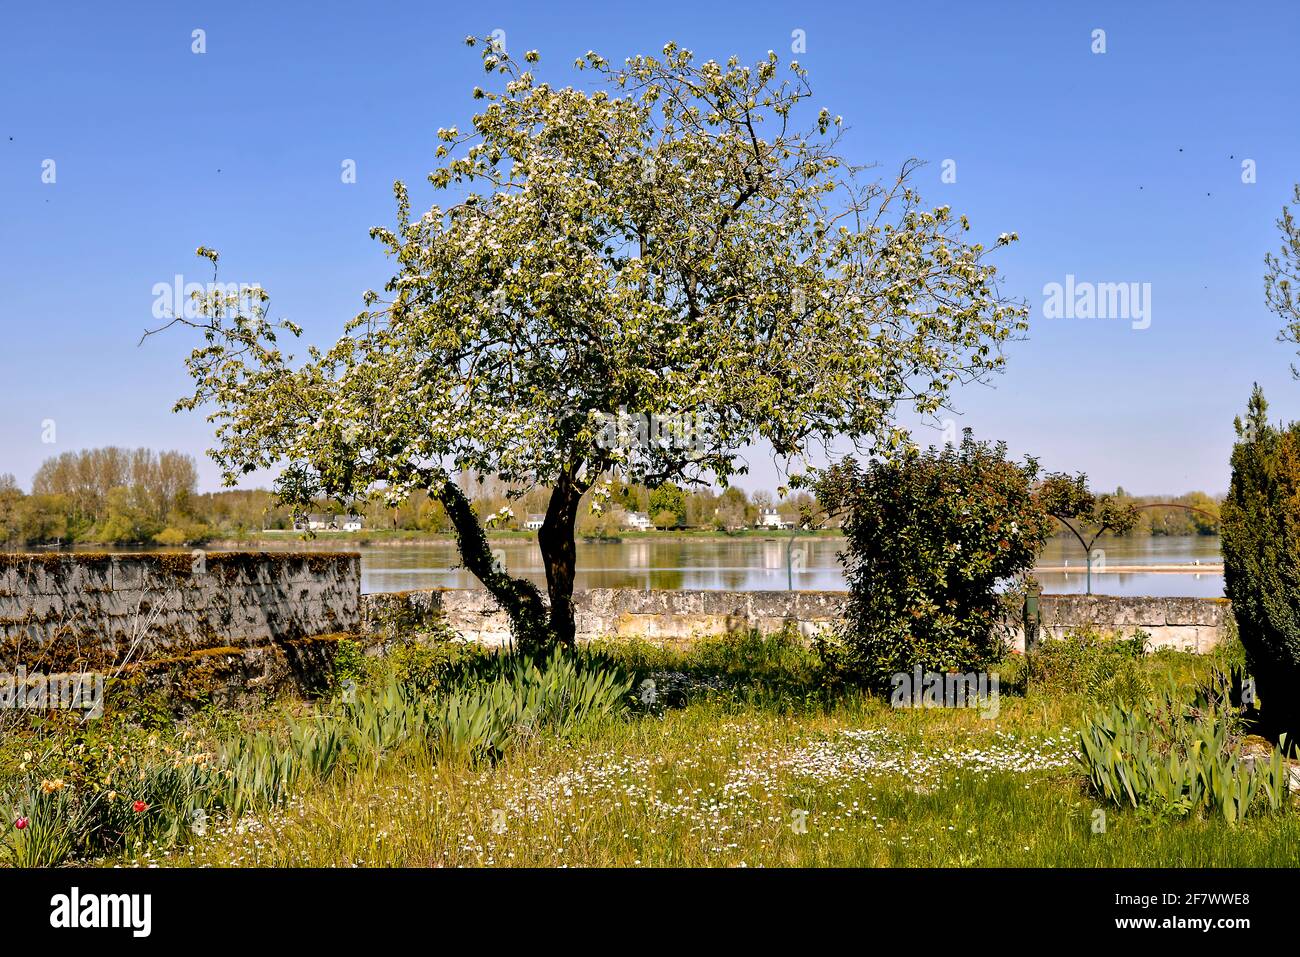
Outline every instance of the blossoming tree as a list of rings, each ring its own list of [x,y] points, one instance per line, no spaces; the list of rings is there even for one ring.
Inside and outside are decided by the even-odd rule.
[[[1277,253],[1266,253],[1265,295],[1267,306],[1285,322],[1279,340],[1300,344],[1300,225],[1289,207],[1283,206],[1277,225],[1283,241]],[[1300,183],[1294,185],[1294,201],[1300,206]],[[1300,378],[1300,369],[1292,364],[1293,377]]]
[[[1002,366],[1001,344],[1025,328],[1026,308],[1000,295],[986,246],[966,240],[969,223],[945,207],[926,209],[911,184],[917,162],[881,182],[839,156],[841,118],[811,111],[806,71],[795,62],[782,69],[774,53],[756,64],[701,62],[675,45],[617,66],[590,52],[574,65],[603,81],[594,92],[553,86],[534,75],[535,51],[516,61],[489,40],[480,50],[492,90],[473,90],[484,106],[468,130],[442,129],[431,183],[448,201],[414,216],[405,184],[396,183],[397,224],[371,230],[397,264],[383,294],[366,292],[364,308],[333,347],[298,361],[281,351],[277,336],[301,334],[293,322],[269,319],[265,293],[248,309],[231,296],[208,295],[197,318],[173,320],[200,328],[205,340],[186,361],[197,387],[177,408],[209,407],[218,442],[211,452],[229,483],[257,468],[278,468],[277,492],[301,509],[320,496],[384,495],[396,501],[421,488],[443,503],[454,527],[462,560],[510,616],[518,644],[529,650],[574,642],[575,521],[585,492],[598,508],[609,475],[642,482],[719,482],[746,471],[738,452],[759,437],[788,461],[842,436],[859,448],[894,450],[906,439],[895,418],[901,406],[931,415],[944,405],[954,384],[982,378]],[[538,535],[547,593],[494,562],[482,522],[455,478],[465,472],[496,475],[517,489],[548,488],[550,500]],[[609,428],[620,414],[669,424],[649,429]]]

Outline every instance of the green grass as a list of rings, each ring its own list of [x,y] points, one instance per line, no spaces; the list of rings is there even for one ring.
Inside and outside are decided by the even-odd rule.
[[[588,663],[612,665],[633,683],[627,710],[558,735],[544,730],[522,735],[496,761],[436,759],[428,747],[403,748],[295,791],[286,804],[229,819],[217,813],[202,835],[142,840],[95,863],[184,866],[1294,866],[1300,823],[1294,801],[1284,814],[1255,816],[1234,827],[1200,815],[1178,822],[1108,805],[1090,793],[1074,758],[1078,729],[1096,709],[1150,683],[1191,690],[1208,677],[1213,659],[1096,641],[1090,651],[1062,646],[1029,673],[1019,657],[1005,663],[1000,714],[990,721],[974,710],[895,710],[880,698],[826,684],[813,654],[791,637],[739,636],[697,642],[689,651],[625,642],[599,644],[584,653]],[[200,748],[231,723],[274,725],[268,716],[206,715],[175,727],[163,747]],[[446,668],[440,681],[478,680],[493,667],[473,655]]]
[[[706,702],[616,726],[574,748],[538,744],[483,769],[439,768],[415,759],[305,795],[287,809],[217,832],[178,855],[138,854],[136,863],[191,863],[215,866],[1166,866],[1293,866],[1300,821],[1294,813],[1230,828],[1216,821],[1161,822],[1107,809],[1105,833],[1093,833],[1093,812],[1101,805],[1084,794],[1078,773],[1054,763],[1066,759],[1073,736],[1045,722],[1053,708],[1013,709],[1008,721],[1029,725],[1017,736],[937,713],[899,715],[869,703],[847,703],[826,714],[777,717],[765,709]]]

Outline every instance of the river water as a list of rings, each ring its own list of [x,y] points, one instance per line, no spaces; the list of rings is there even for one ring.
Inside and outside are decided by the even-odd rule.
[[[577,588],[608,587],[664,589],[749,590],[840,590],[846,588],[838,555],[843,539],[785,535],[768,539],[749,537],[730,539],[644,539],[578,544]],[[1218,538],[1198,536],[1108,540],[1102,543],[1104,562],[1094,557],[1093,588],[1094,594],[1213,597],[1222,595],[1223,583],[1221,572],[1182,573],[1102,570],[1117,566],[1214,564],[1220,562]],[[377,592],[436,587],[463,588],[477,583],[460,565],[454,543],[442,542],[361,547],[363,592]],[[1039,565],[1066,570],[1037,574],[1047,593],[1082,593],[1086,586],[1086,561],[1078,543],[1055,537],[1046,548]],[[542,584],[546,580],[535,542],[511,539],[492,542],[508,570]]]
[[[577,588],[610,587],[683,590],[842,590],[846,587],[838,554],[843,545],[843,538],[775,533],[771,538],[741,537],[731,539],[659,538],[578,544]],[[1202,572],[1116,571],[1116,567],[1216,565],[1220,560],[1218,537],[1190,536],[1106,540],[1098,544],[1105,556],[1095,555],[1091,591],[1107,595],[1217,597],[1223,594],[1223,576],[1217,569]],[[358,546],[337,539],[306,542],[286,536],[285,544],[256,543],[245,547],[263,549],[295,548],[360,550],[363,593],[439,587],[464,588],[476,586],[478,581],[461,567],[453,541]],[[1036,572],[1046,593],[1084,593],[1086,586],[1086,564],[1081,546],[1071,539],[1057,537],[1049,541],[1038,564],[1057,570]],[[546,580],[535,541],[514,538],[493,540],[492,545],[508,570],[543,585]]]

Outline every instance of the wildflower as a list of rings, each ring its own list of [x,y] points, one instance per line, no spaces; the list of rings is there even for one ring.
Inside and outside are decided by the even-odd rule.
[[[148,809],[148,805],[145,801],[137,800],[133,802],[132,807],[133,812],[137,813],[141,813]]]
[[[15,820],[14,827],[17,829],[22,830],[27,828],[29,821],[27,817],[20,817]]]
[[[47,779],[42,781],[41,788],[44,793],[52,793],[61,789],[66,785],[61,778],[52,780]]]

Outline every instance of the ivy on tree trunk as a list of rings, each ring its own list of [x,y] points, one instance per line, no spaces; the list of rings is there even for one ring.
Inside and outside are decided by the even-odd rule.
[[[440,486],[430,491],[443,505],[452,523],[464,567],[481,581],[510,619],[513,635],[520,650],[527,654],[535,654],[552,646],[555,638],[549,611],[538,588],[531,581],[509,575],[492,553],[487,537],[468,498],[455,482],[449,479]]]

